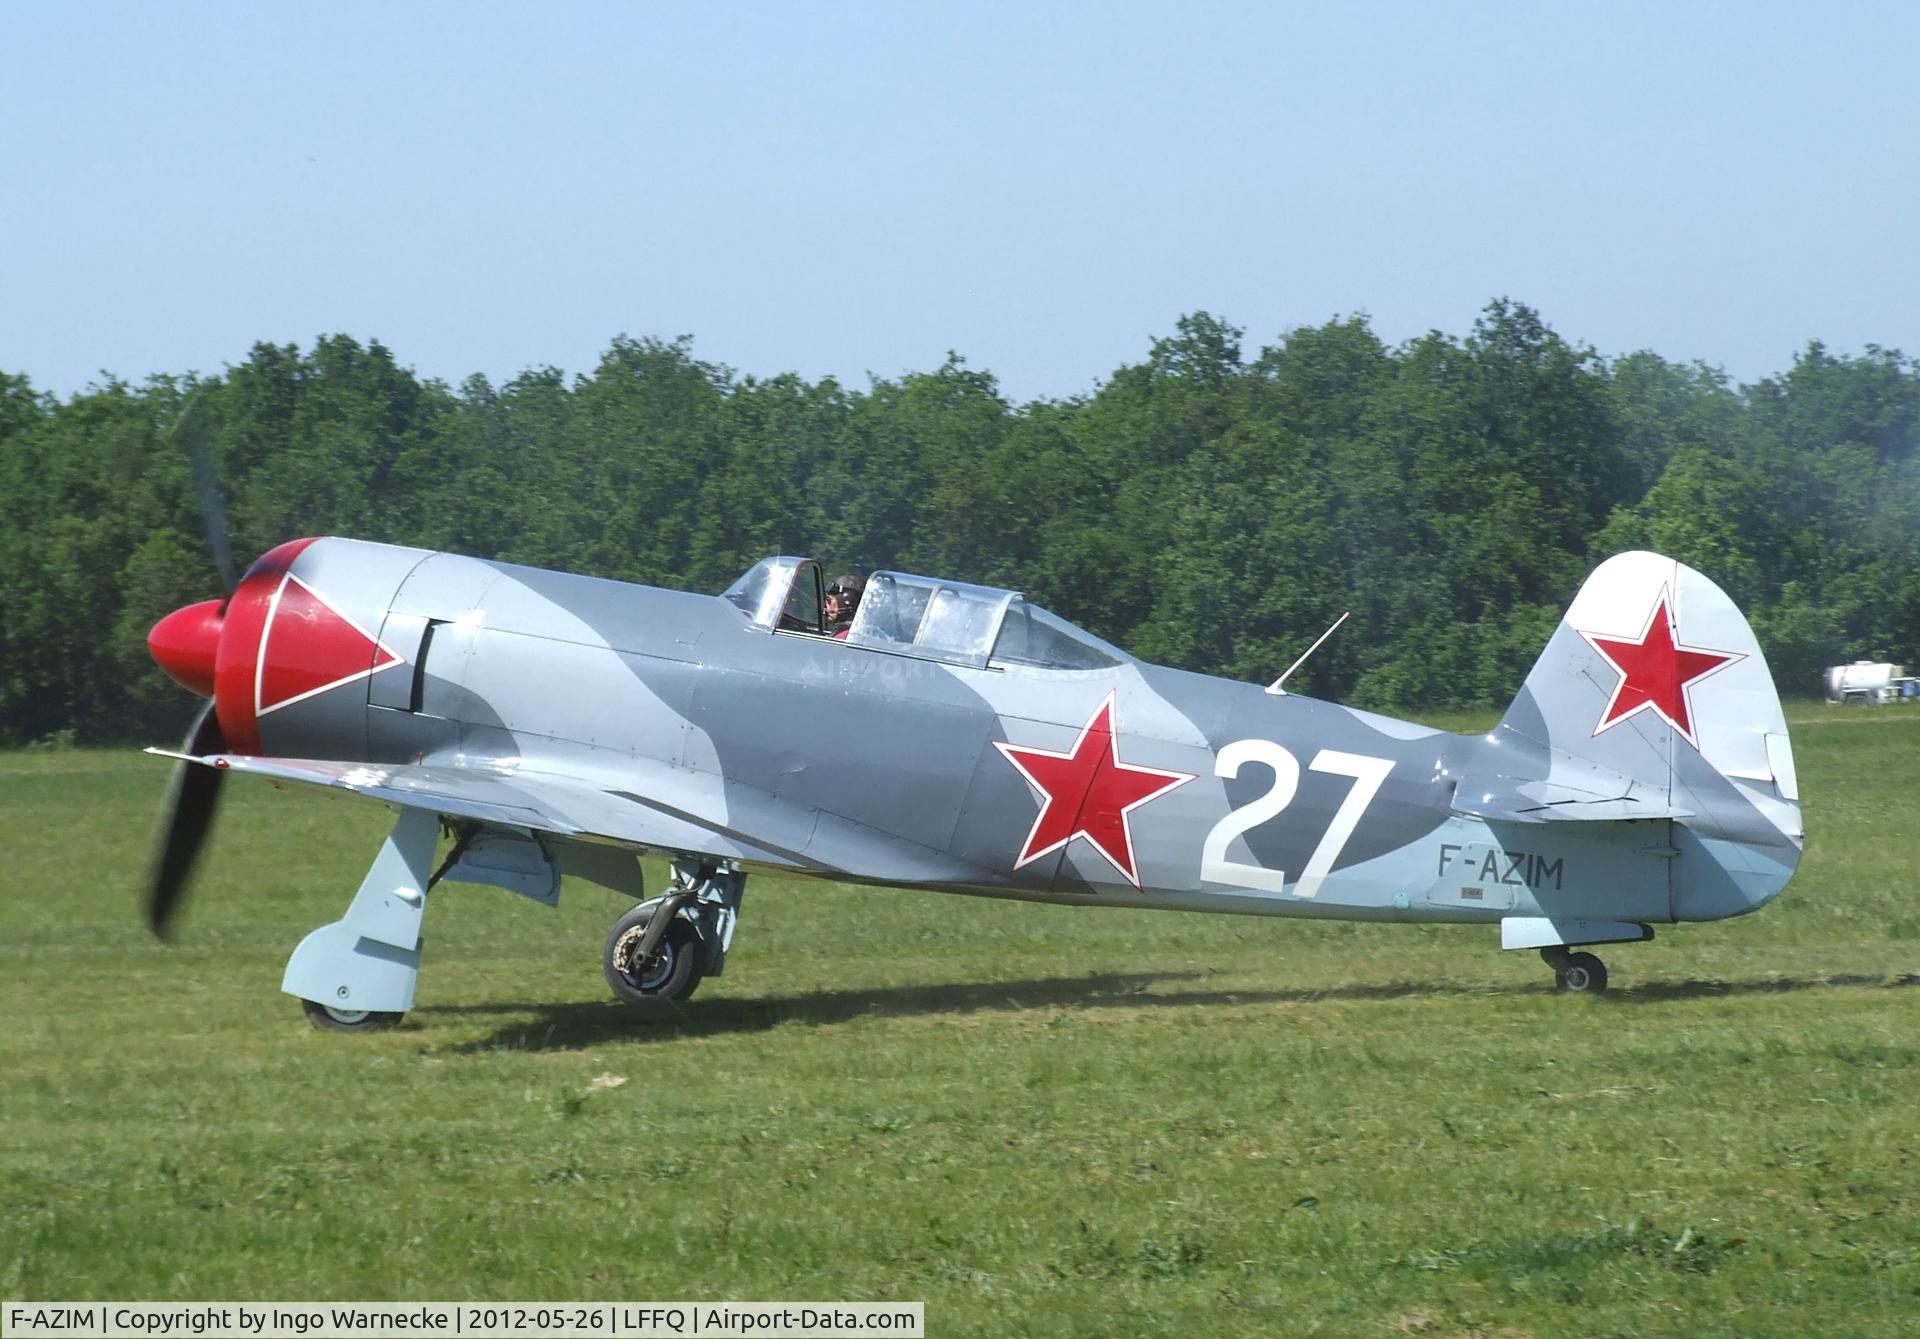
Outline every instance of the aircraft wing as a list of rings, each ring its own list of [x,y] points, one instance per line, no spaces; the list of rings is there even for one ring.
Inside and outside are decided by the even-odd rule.
[[[450,766],[384,766],[320,760],[272,758],[222,754],[202,756],[148,748],[151,753],[224,770],[340,789],[411,808],[430,808],[447,816],[568,836],[584,835],[586,828],[568,816],[563,796],[542,793],[507,772]]]
[[[734,860],[810,873],[890,882],[978,880],[980,872],[948,856],[824,812],[787,803],[766,792],[677,769],[638,770],[613,782],[494,764],[374,764],[222,754],[202,756],[151,748],[150,753],[218,769],[336,789],[453,818],[633,847]]]

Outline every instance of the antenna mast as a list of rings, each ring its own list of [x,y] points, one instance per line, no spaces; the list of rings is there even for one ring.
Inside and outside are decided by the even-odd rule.
[[[1301,666],[1338,628],[1349,617],[1350,611],[1346,611],[1290,666],[1265,690],[1269,694],[1282,696],[1287,695],[1283,687],[1285,680]]]

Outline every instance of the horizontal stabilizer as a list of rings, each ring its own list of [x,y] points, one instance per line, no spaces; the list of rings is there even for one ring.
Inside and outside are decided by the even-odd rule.
[[[1652,926],[1639,923],[1576,919],[1555,919],[1543,917],[1506,917],[1501,922],[1503,950],[1509,950],[1626,942],[1646,942],[1654,937]]]
[[[1454,813],[1490,820],[1520,823],[1540,823],[1562,821],[1622,821],[1640,819],[1682,819],[1694,816],[1691,811],[1671,807],[1663,793],[1639,784],[1627,783],[1622,793],[1604,794],[1581,790],[1547,780],[1532,780],[1496,775],[1469,775],[1458,780],[1451,808]]]

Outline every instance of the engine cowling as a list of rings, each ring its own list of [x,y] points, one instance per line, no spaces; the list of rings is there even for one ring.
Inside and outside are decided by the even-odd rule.
[[[281,544],[252,564],[227,601],[205,601],[179,609],[159,621],[148,634],[149,651],[162,670],[188,690],[212,700],[227,752],[351,758],[365,756],[366,679],[406,663],[378,634],[399,581],[425,553],[356,541],[307,538]]]

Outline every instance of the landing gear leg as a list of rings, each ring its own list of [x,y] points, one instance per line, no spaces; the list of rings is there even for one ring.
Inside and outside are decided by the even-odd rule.
[[[638,904],[619,919],[610,930],[603,951],[603,971],[615,995],[628,1003],[644,1005],[687,1000],[705,977],[722,973],[744,889],[744,875],[730,865],[680,861],[674,863],[674,886],[666,893]]]
[[[367,1031],[397,1023],[413,1002],[422,945],[420,930],[439,825],[438,817],[429,811],[403,810],[342,920],[309,933],[290,957],[281,988],[301,1000],[311,1023],[326,1030]]]
[[[1540,949],[1541,958],[1554,970],[1557,990],[1573,993],[1598,993],[1606,990],[1608,981],[1607,969],[1601,959],[1591,952],[1571,952],[1564,946],[1552,946]]]

